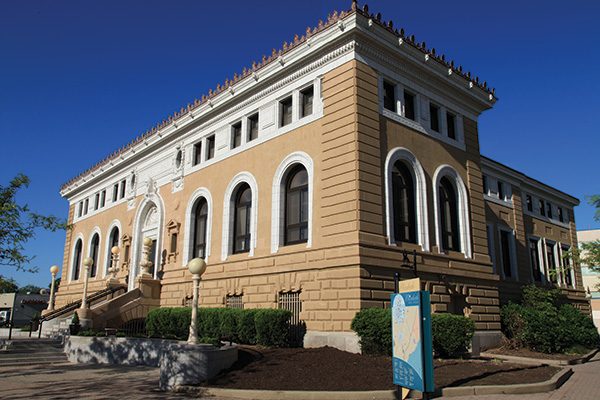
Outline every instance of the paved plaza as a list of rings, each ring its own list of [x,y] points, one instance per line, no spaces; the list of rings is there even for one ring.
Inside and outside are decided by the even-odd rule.
[[[129,400],[146,399],[169,399],[204,398],[190,394],[172,394],[158,391],[159,368],[137,367],[124,367],[72,364],[65,364],[35,366],[5,367],[0,366],[0,399],[16,400],[21,399],[108,399],[121,398]],[[596,355],[594,359],[583,365],[574,366],[574,375],[560,388],[554,392],[526,395],[497,395],[460,397],[465,400],[515,400],[519,399],[536,400],[600,400],[600,355]],[[446,400],[458,398],[443,397]],[[222,399],[210,398],[216,400]]]

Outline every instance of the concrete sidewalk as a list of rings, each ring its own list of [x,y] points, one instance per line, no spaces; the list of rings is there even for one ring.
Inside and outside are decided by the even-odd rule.
[[[600,400],[600,353],[586,364],[572,366],[574,373],[564,385],[555,391],[545,393],[522,395],[501,395],[469,396],[462,397],[459,399],[470,400],[515,400],[519,399],[534,400]],[[458,399],[456,397],[442,397],[438,399],[450,400]]]

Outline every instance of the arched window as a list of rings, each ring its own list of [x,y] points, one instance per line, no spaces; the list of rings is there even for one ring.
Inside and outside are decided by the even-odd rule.
[[[98,257],[99,249],[99,243],[100,239],[98,234],[94,234],[91,241],[90,250],[89,256],[92,258],[93,262],[92,267],[91,265],[90,277],[95,277],[97,272]]]
[[[403,161],[397,161],[393,167],[391,175],[392,180],[394,231],[395,241],[400,242],[404,242],[417,243],[416,232],[415,184],[412,175]]]
[[[242,183],[238,188],[235,194],[234,207],[233,236],[233,253],[241,253],[250,251],[251,235],[251,222],[252,200],[252,192],[248,184]]]
[[[106,257],[106,270],[107,272],[110,267],[111,269],[112,259],[112,254],[111,249],[114,247],[119,245],[119,229],[116,225],[111,231],[111,232],[109,236],[108,251]]]
[[[191,253],[191,258],[206,258],[207,234],[208,208],[208,204],[205,198],[200,198],[196,203],[193,213],[194,217],[193,224],[192,239],[193,241]]]
[[[73,269],[72,267],[73,275],[73,280],[79,280],[82,258],[82,240],[78,239],[76,243],[75,248],[73,259]]]
[[[284,242],[286,245],[290,244],[305,243],[308,241],[309,193],[308,175],[307,171],[301,164],[292,169],[288,175],[285,188],[285,201]]]
[[[439,180],[439,197],[440,219],[440,224],[442,249],[445,250],[461,251],[460,236],[458,214],[458,202],[456,190],[448,178],[444,176]]]

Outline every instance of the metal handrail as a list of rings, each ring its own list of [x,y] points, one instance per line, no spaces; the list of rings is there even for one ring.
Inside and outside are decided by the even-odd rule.
[[[55,310],[41,317],[40,322],[47,321],[55,318],[77,309],[81,307],[82,300],[80,299]],[[112,297],[114,298],[114,293],[119,292],[117,291],[125,290],[125,286],[119,286],[117,287],[110,287],[94,293],[86,297],[87,303],[91,306],[93,302],[101,299],[109,295],[113,295]]]

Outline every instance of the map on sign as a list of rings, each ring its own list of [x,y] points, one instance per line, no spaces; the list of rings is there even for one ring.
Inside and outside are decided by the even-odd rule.
[[[392,295],[393,374],[394,374],[394,384],[404,387],[424,391],[423,351],[422,347],[421,328],[421,298],[419,290],[412,292],[396,294]]]

